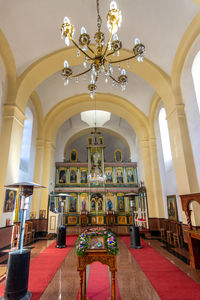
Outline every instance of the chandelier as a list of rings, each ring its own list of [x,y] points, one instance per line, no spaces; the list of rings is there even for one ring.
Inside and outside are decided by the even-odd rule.
[[[106,44],[105,41],[105,35],[101,30],[102,20],[99,11],[99,0],[96,0],[97,12],[97,30],[94,36],[95,46],[91,46],[91,41],[90,37],[87,33],[85,27],[81,27],[81,33],[79,39],[79,43],[76,43],[73,38],[75,30],[68,17],[64,17],[64,22],[61,27],[61,38],[65,40],[66,45],[70,47],[70,41],[77,49],[77,56],[84,55],[84,60],[83,65],[86,70],[80,73],[74,75],[72,69],[70,68],[67,60],[64,61],[64,67],[62,71],[62,75],[65,80],[64,85],[68,85],[71,78],[76,78],[76,82],[78,82],[78,77],[83,75],[86,80],[86,74],[90,71],[90,81],[88,88],[92,100],[97,90],[97,82],[101,72],[105,74],[105,81],[107,84],[109,77],[112,81],[113,86],[121,86],[122,91],[124,91],[128,82],[128,78],[125,69],[120,67],[120,63],[127,61],[128,64],[130,59],[137,59],[139,63],[143,61],[145,51],[145,47],[137,37],[135,40],[135,44],[133,48],[133,54],[132,56],[120,59],[120,51],[122,47],[122,42],[118,39],[117,31],[120,26],[122,20],[121,11],[117,9],[117,5],[115,1],[110,2],[110,9],[107,15],[107,26],[110,33]],[[113,74],[113,66],[117,66],[121,74],[116,78]],[[112,59],[117,55],[117,58]]]

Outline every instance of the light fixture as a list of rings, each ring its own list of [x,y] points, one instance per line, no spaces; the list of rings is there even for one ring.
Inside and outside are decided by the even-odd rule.
[[[64,67],[62,71],[62,74],[65,79],[64,85],[68,85],[69,79],[76,78],[76,82],[78,82],[78,77],[83,75],[85,80],[86,73],[91,72],[90,77],[90,83],[88,86],[91,98],[93,98],[96,92],[97,86],[96,84],[101,72],[105,74],[105,81],[107,84],[109,77],[112,81],[113,86],[121,85],[122,91],[125,91],[128,80],[125,69],[120,67],[120,63],[125,61],[129,64],[129,60],[136,58],[138,62],[142,62],[144,57],[145,47],[137,37],[135,40],[135,45],[133,48],[133,54],[132,56],[120,59],[120,50],[122,47],[122,42],[118,39],[117,31],[120,26],[122,20],[121,11],[117,9],[117,5],[115,1],[111,1],[109,10],[107,16],[107,26],[109,31],[109,35],[107,43],[105,43],[105,35],[101,30],[102,20],[99,13],[99,0],[96,1],[97,11],[97,31],[94,36],[96,44],[94,47],[90,45],[91,40],[84,27],[81,28],[81,34],[79,38],[79,44],[76,43],[73,38],[74,32],[74,27],[71,23],[68,17],[64,17],[64,22],[61,27],[61,38],[65,40],[66,45],[69,46],[71,41],[77,49],[77,56],[84,55],[84,60],[83,65],[86,70],[80,73],[74,75],[67,60],[64,61]],[[117,66],[120,72],[119,78],[115,78],[113,74],[113,66]],[[118,59],[112,59],[112,57],[117,55]]]

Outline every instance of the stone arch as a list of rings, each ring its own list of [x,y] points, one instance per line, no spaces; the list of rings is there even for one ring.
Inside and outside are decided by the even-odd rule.
[[[182,96],[180,84],[181,76],[186,57],[189,51],[195,40],[198,36],[200,31],[200,11],[192,21],[184,34],[176,52],[176,53],[174,61],[172,68],[172,72],[171,76],[172,82],[172,86],[175,96],[176,96],[177,104],[182,104]]]
[[[16,96],[16,104],[24,111],[26,104],[28,98],[35,88],[47,78],[56,72],[62,69],[63,61],[68,57],[70,57],[70,66],[81,65],[83,58],[77,58],[74,54],[74,47],[70,47],[68,48],[59,50],[48,55],[40,59],[27,68],[21,75],[18,80],[18,86]],[[162,70],[152,62],[146,58],[142,64],[140,64],[134,60],[130,60],[130,68],[127,68],[127,64],[121,65],[127,70],[136,74],[141,77],[149,83],[157,92],[162,98],[165,103],[167,111],[168,109],[169,111],[175,102],[173,92],[171,88],[171,82],[169,76]],[[123,49],[121,52],[122,57],[130,56],[131,52],[127,50]]]
[[[16,66],[14,57],[12,51],[8,42],[2,30],[0,28],[0,54],[3,60],[5,67],[7,75],[7,83],[8,81],[7,90],[7,97],[6,102],[9,103],[13,102],[13,96],[15,95],[16,85],[16,77],[17,79],[16,70]]]
[[[149,136],[148,127],[148,118],[136,107],[132,104],[126,100],[118,96],[110,94],[100,94],[100,93],[96,95],[96,110],[102,110],[109,111],[121,117],[127,121],[134,130],[138,138],[142,140],[147,140]],[[45,118],[44,127],[43,133],[46,140],[51,140],[49,141],[55,142],[56,135],[59,127],[69,118],[78,113],[82,111],[94,109],[94,101],[90,100],[89,94],[83,94],[81,95],[75,96],[64,100],[56,105],[47,115]]]
[[[42,129],[44,120],[43,111],[43,110],[40,99],[37,93],[35,91],[31,94],[30,98],[33,104],[35,111],[37,123],[37,138],[42,138]]]

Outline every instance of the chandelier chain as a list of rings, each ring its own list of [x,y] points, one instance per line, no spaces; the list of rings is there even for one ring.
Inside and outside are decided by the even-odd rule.
[[[97,24],[98,32],[100,32],[101,26],[102,25],[102,21],[99,10],[99,0],[96,1],[97,9]]]

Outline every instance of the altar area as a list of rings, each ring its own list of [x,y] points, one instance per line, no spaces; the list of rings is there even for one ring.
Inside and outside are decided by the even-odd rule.
[[[119,227],[117,233],[128,233],[128,228],[132,223],[132,211],[130,210],[128,193],[135,193],[135,207],[134,212],[135,222],[142,230],[148,230],[149,226],[148,221],[147,192],[144,183],[138,183],[137,163],[124,160],[122,151],[118,147],[113,154],[113,161],[105,161],[104,153],[106,146],[103,137],[98,135],[96,131],[93,136],[88,136],[88,144],[86,148],[87,154],[87,162],[79,162],[78,156],[79,156],[78,150],[74,148],[70,150],[69,157],[65,162],[57,162],[55,167],[56,169],[56,179],[54,191],[49,197],[49,210],[51,213],[49,219],[50,228],[53,215],[60,212],[60,199],[54,196],[58,194],[67,194],[64,204],[63,215],[63,224],[67,226],[106,226]],[[113,231],[116,232],[115,228]]]

